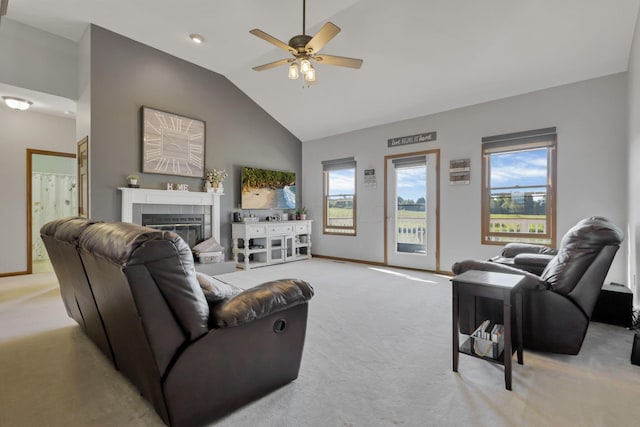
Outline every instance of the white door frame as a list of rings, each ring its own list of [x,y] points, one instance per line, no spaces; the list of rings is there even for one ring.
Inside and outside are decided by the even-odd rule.
[[[435,237],[435,271],[440,271],[440,223],[439,219],[440,201],[440,149],[432,149],[423,151],[389,155],[384,157],[384,236],[384,264],[389,266],[389,256],[388,252],[389,244],[389,234],[390,212],[388,212],[389,201],[388,198],[393,189],[388,188],[389,173],[393,173],[388,166],[390,160],[397,158],[409,157],[425,155],[427,156],[431,155],[435,160],[435,228],[435,233],[432,232],[428,234]]]

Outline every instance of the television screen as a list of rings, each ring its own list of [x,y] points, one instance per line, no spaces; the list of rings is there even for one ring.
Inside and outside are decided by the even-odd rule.
[[[241,205],[242,209],[295,209],[296,205],[296,200],[295,173],[270,170],[257,168],[243,167],[241,177],[242,183]]]

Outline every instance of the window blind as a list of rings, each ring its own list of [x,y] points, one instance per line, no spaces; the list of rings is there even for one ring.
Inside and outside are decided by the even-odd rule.
[[[326,171],[336,170],[351,169],[355,168],[356,164],[355,157],[350,157],[346,158],[332,160],[328,160],[322,161],[323,170]]]
[[[552,146],[557,134],[556,127],[551,127],[540,129],[514,133],[485,137],[482,138],[482,145],[484,153],[489,154],[498,151],[503,151],[504,148],[512,148],[517,145],[521,149],[535,148],[545,146]]]

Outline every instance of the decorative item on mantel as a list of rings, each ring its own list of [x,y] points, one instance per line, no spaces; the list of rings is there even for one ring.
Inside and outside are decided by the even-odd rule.
[[[223,189],[222,181],[229,176],[225,169],[219,170],[215,169],[211,169],[207,171],[205,178],[204,186],[203,190],[207,192],[212,192],[216,191],[215,189]]]
[[[189,187],[188,184],[170,183],[168,182],[166,185],[166,190],[169,191],[189,191]]]
[[[128,182],[128,187],[133,188],[138,188],[140,187],[138,183],[138,175],[133,174],[129,174],[126,178]]]

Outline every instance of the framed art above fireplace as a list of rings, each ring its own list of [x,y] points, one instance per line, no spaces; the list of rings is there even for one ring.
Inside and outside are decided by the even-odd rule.
[[[200,178],[204,178],[205,174],[204,162],[205,156],[205,122],[200,120],[142,106],[142,172]]]

